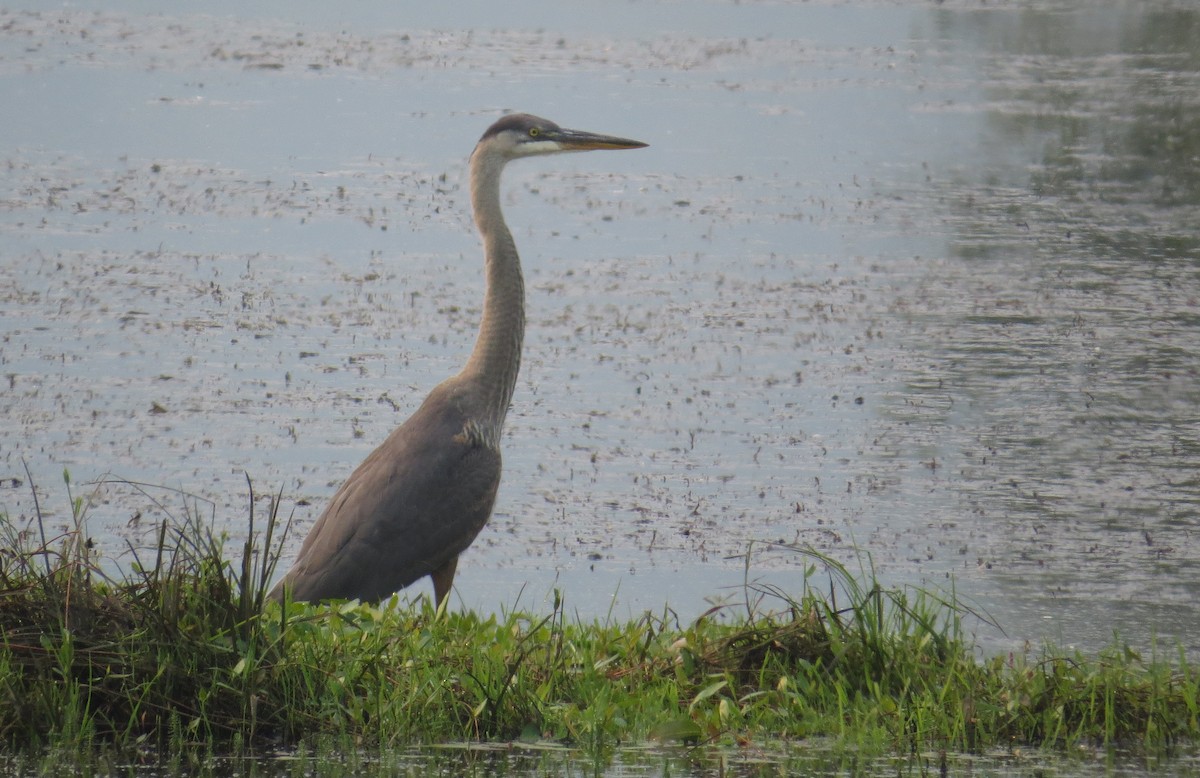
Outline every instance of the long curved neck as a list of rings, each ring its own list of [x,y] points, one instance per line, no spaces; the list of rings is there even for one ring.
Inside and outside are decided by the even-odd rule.
[[[472,156],[470,167],[472,204],[475,221],[484,246],[486,288],[482,318],[477,339],[469,359],[459,377],[471,383],[482,403],[483,422],[495,424],[497,436],[509,406],[517,380],[525,325],[524,288],[518,253],[514,241],[501,213],[499,183],[504,160],[478,153]]]

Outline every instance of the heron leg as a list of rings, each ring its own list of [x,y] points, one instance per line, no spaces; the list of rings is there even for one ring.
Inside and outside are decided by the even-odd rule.
[[[433,583],[435,596],[435,606],[439,606],[448,597],[456,570],[458,556],[454,555],[444,564],[430,574]]]

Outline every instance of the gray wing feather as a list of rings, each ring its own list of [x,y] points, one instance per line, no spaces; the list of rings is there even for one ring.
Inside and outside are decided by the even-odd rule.
[[[294,566],[272,593],[277,598],[286,585],[295,600],[345,599],[380,600],[434,571],[466,549],[490,517],[500,479],[500,452],[467,432],[467,418],[449,402],[435,400],[436,392],[403,425],[395,430],[347,479],[307,537]]]

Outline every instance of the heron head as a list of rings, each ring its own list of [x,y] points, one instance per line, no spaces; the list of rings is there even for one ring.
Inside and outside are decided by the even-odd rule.
[[[644,147],[648,145],[634,140],[563,128],[551,121],[527,114],[512,114],[499,119],[485,131],[478,144],[477,151],[485,148],[509,159],[521,157],[568,152],[607,149],[630,149]]]

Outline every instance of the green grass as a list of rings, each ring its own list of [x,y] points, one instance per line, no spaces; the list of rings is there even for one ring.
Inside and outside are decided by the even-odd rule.
[[[1200,741],[1199,674],[1182,652],[1146,657],[1120,644],[1092,656],[1046,648],[983,660],[963,635],[962,620],[973,617],[952,599],[924,591],[883,589],[867,569],[855,575],[831,559],[807,551],[809,585],[799,592],[760,591],[774,610],[715,611],[687,625],[651,614],[630,623],[570,621],[558,605],[547,614],[482,615],[391,603],[380,608],[346,603],[324,606],[264,604],[280,541],[278,514],[251,518],[249,541],[229,560],[222,539],[194,516],[162,525],[150,550],[131,553],[127,572],[104,575],[85,538],[83,502],[72,500],[75,530],[47,539],[42,525],[21,528],[0,516],[0,742],[9,753],[86,753],[98,748],[178,754],[332,745],[381,750],[417,744],[515,740],[566,744],[603,760],[621,745],[651,742],[753,746],[810,739],[864,755],[1115,746],[1153,754]]]

